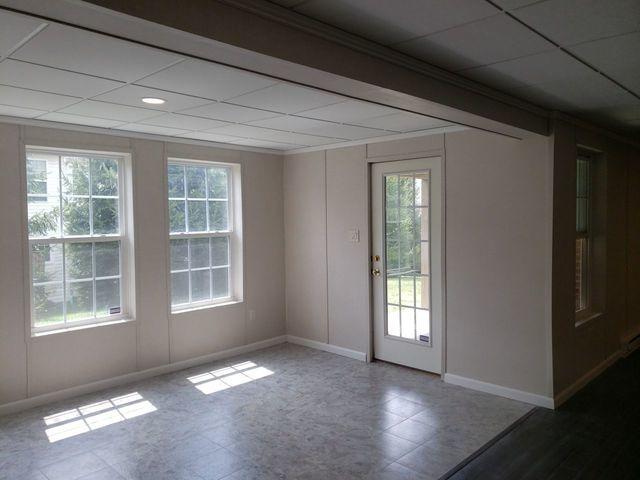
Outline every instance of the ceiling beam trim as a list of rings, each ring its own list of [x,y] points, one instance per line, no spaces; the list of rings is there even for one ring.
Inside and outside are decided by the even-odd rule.
[[[171,0],[139,0],[135,2],[120,0],[93,0],[86,2],[71,0],[52,0],[48,2],[33,0],[0,0],[1,6],[82,27],[198,58],[214,61],[357,98],[436,117],[465,125],[522,138],[532,133],[548,135],[548,113],[544,110],[412,59],[414,67],[397,64],[406,60],[395,54],[367,51],[366,47],[388,50],[375,44],[343,32],[340,42],[328,39],[332,34],[321,36],[255,12],[256,5],[267,2],[252,2],[197,0],[182,3],[178,10]],[[357,45],[346,46],[347,36],[357,39]]]

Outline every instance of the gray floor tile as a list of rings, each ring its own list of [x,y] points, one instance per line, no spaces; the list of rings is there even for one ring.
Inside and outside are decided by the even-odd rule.
[[[398,460],[397,463],[409,468],[421,474],[433,477],[438,478],[460,463],[466,457],[460,457],[457,452],[439,450],[437,451],[423,445],[414,450]]]
[[[410,401],[401,397],[396,397],[383,404],[382,408],[387,411],[400,416],[407,418],[415,415],[425,409],[424,405]]]
[[[74,480],[103,469],[107,467],[104,461],[92,453],[84,453],[82,454],[73,456],[57,462],[42,468],[42,471],[49,480]]]
[[[141,480],[200,480],[225,478],[229,480],[316,479],[429,480],[460,461],[531,409],[528,405],[446,384],[435,376],[381,362],[366,363],[299,346],[286,344],[57,403],[0,419],[0,480],[112,479]],[[262,368],[274,373],[258,378],[233,377],[223,390],[204,383],[225,377],[224,372],[240,373],[248,368]],[[120,405],[104,410],[94,406],[135,393],[140,399],[127,403],[122,418],[113,413]],[[71,429],[60,438],[51,439],[51,428]],[[75,421],[93,428],[73,429]]]
[[[77,480],[125,480],[120,474],[110,467],[106,468],[98,471],[82,477]]]
[[[430,439],[435,432],[437,428],[409,419],[408,419],[386,430],[386,432],[418,444],[421,444]]]

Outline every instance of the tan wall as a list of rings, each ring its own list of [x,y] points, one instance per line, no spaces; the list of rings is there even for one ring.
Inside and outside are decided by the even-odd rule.
[[[550,294],[551,210],[551,163],[547,138],[542,137],[520,141],[476,131],[468,131],[446,136],[446,266],[447,288],[447,371],[458,375],[546,396],[551,395],[550,330],[550,312],[548,308]]]
[[[0,306],[0,405],[25,398],[207,354],[284,334],[284,237],[281,156],[112,136],[0,124],[0,206]],[[132,153],[135,254],[135,321],[30,338],[25,305],[28,300],[28,280],[24,281],[24,245],[23,230],[27,213],[23,212],[22,173],[24,166],[20,148],[21,131],[26,144],[125,152]],[[244,299],[243,303],[170,315],[168,283],[168,242],[166,212],[165,154],[186,158],[211,160],[240,164],[242,169],[244,246]]]
[[[284,163],[285,256],[286,272],[286,316],[287,334],[322,342],[328,342],[327,309],[327,265],[326,242],[326,185],[325,152],[321,151],[286,157]]]
[[[637,192],[640,181],[637,172],[638,151],[604,136],[558,120],[554,128],[554,224],[553,247],[553,355],[554,395],[563,399],[584,379],[607,363],[639,329],[637,319],[633,314],[638,281],[634,274],[638,269],[640,258],[634,254],[634,239],[631,232],[637,231],[640,220],[637,216],[639,206]],[[597,152],[597,165],[594,177],[595,210],[593,266],[596,276],[592,290],[599,315],[587,322],[576,326],[574,309],[575,273],[575,211],[576,157],[578,148],[586,148]]]
[[[368,353],[370,326],[367,163],[436,154],[446,156],[447,372],[541,395],[551,395],[550,297],[551,213],[551,159],[548,138],[540,137],[520,141],[487,133],[469,130],[432,136],[303,154],[285,156],[285,186],[287,317],[288,333],[354,350]],[[347,233],[353,229],[360,229],[361,243],[350,243]]]
[[[628,206],[627,210],[628,220],[627,226],[628,256],[628,289],[627,316],[625,324],[625,339],[628,341],[640,334],[640,295],[636,294],[640,291],[640,153],[636,151],[635,154],[631,153],[628,165]]]

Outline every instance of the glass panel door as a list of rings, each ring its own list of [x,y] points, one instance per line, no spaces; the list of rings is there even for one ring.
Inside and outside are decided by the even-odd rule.
[[[384,176],[384,245],[386,265],[385,272],[386,312],[385,335],[429,345],[431,344],[430,243],[430,170],[396,174],[388,174]]]

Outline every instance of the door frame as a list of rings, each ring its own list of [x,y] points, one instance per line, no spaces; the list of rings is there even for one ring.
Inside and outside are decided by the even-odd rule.
[[[446,154],[444,147],[417,152],[394,154],[370,157],[367,152],[366,162],[367,184],[368,235],[369,239],[368,252],[368,267],[367,274],[369,278],[368,286],[369,290],[369,345],[367,355],[368,361],[373,361],[375,356],[374,345],[374,313],[373,278],[370,274],[374,247],[373,242],[372,178],[372,164],[379,163],[440,157],[441,161],[441,230],[441,299],[442,309],[441,332],[441,372],[439,376],[443,379],[447,370],[447,313],[446,238]]]

